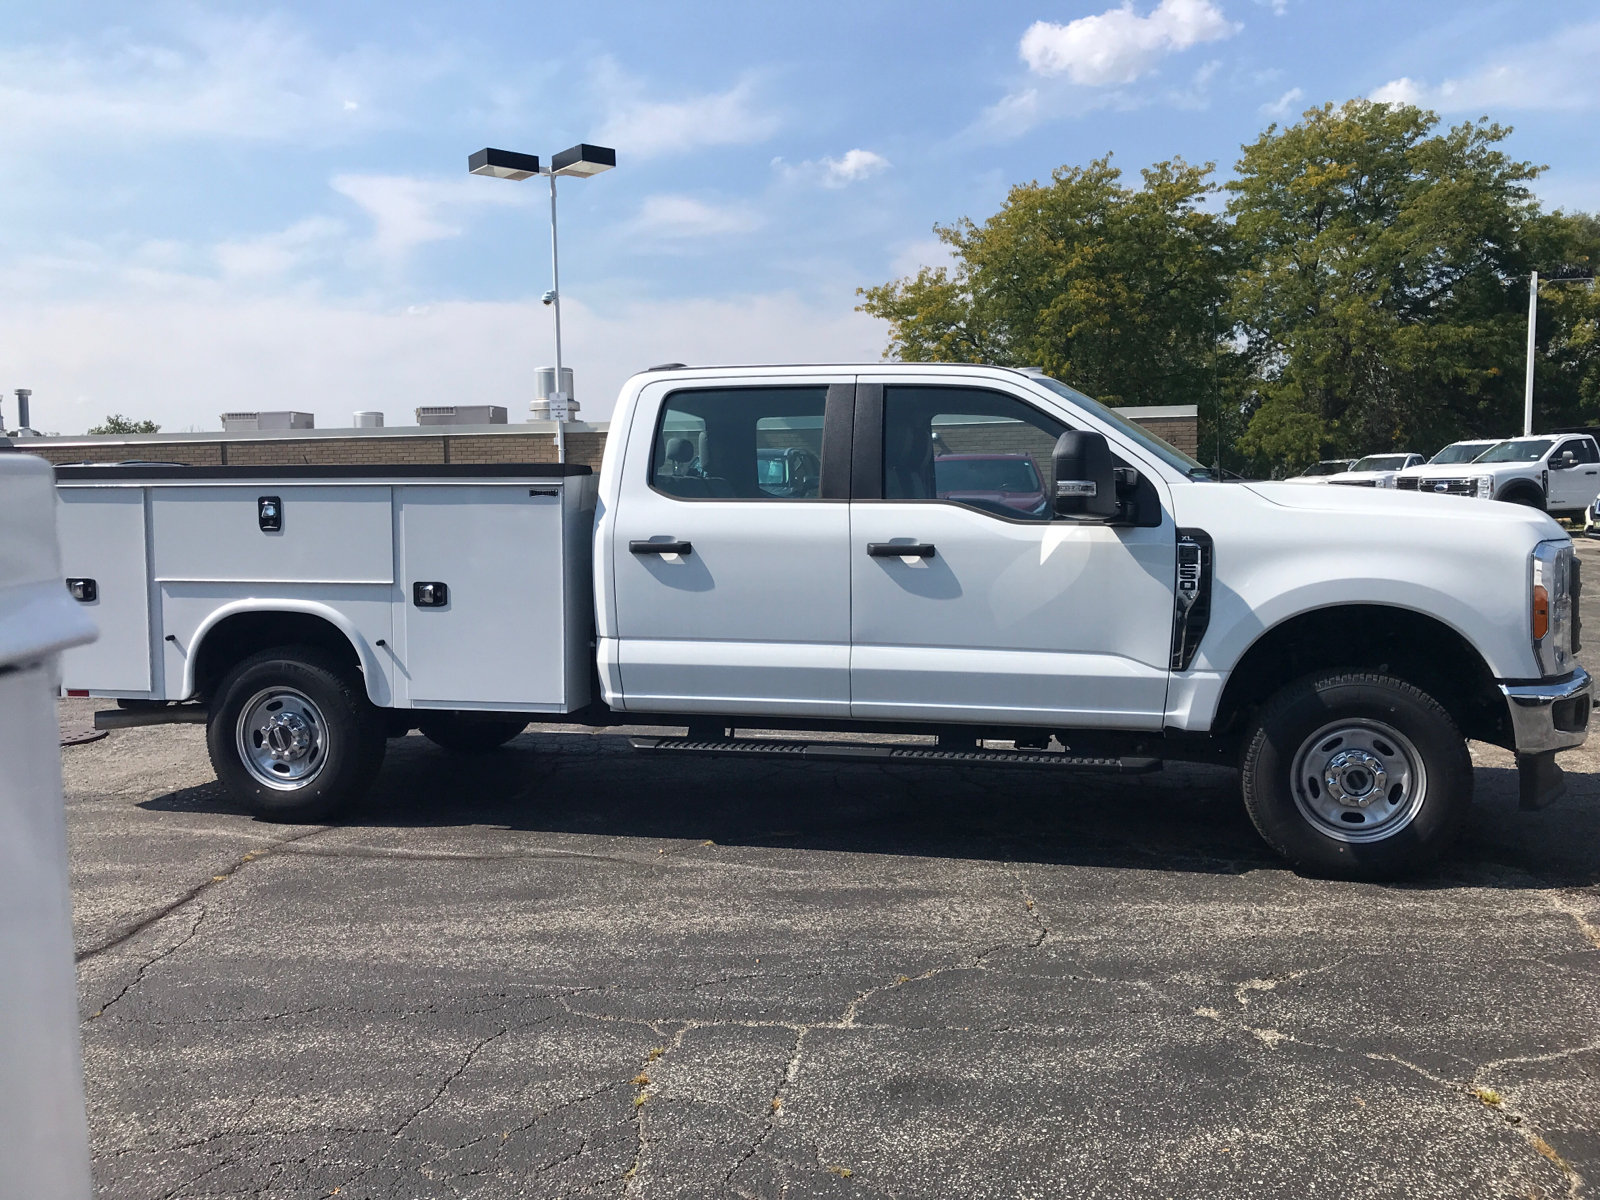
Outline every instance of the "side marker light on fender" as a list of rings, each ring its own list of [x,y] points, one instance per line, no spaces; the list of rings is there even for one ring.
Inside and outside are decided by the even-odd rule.
[[[1535,640],[1541,640],[1548,634],[1550,610],[1548,592],[1542,584],[1536,584],[1533,589],[1532,620],[1533,636]]]

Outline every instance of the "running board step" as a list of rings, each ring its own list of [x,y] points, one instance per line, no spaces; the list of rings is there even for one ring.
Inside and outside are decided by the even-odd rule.
[[[639,737],[628,739],[636,751],[659,754],[724,755],[820,760],[1033,767],[1078,772],[1141,774],[1162,770],[1163,760],[1151,757],[1100,758],[1074,756],[1062,753],[991,750],[943,750],[931,747],[880,744],[746,739],[717,740]]]

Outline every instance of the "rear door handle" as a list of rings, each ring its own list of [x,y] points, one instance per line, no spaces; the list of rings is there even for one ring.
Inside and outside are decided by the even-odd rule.
[[[905,557],[930,558],[935,556],[936,550],[934,544],[900,543],[868,543],[867,550],[870,557]]]
[[[629,542],[629,551],[634,554],[689,554],[692,550],[692,543],[688,541],[644,541],[634,540]]]

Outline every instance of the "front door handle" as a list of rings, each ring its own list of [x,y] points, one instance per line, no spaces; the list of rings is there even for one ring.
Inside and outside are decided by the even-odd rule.
[[[683,555],[692,552],[692,543],[688,541],[644,541],[634,540],[629,542],[629,551],[634,554],[674,554]]]
[[[874,557],[900,557],[933,558],[936,552],[934,544],[902,543],[869,543],[867,547],[868,555]]]

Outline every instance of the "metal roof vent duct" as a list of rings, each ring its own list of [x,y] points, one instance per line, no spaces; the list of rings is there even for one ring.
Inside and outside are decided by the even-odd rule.
[[[312,429],[316,426],[314,414],[298,411],[281,410],[277,411],[233,412],[220,414],[224,431],[231,432],[266,430]]]
[[[559,391],[566,397],[566,420],[574,420],[580,406],[574,398],[574,380],[572,368],[562,367],[559,372],[559,388],[557,382],[557,368],[546,366],[537,369],[535,373],[535,398],[530,404],[530,421],[554,419],[551,413],[551,402],[553,394]]]
[[[504,406],[484,405],[460,405],[456,406],[435,406],[419,407],[415,409],[417,424],[422,426],[507,424],[507,410]]]

